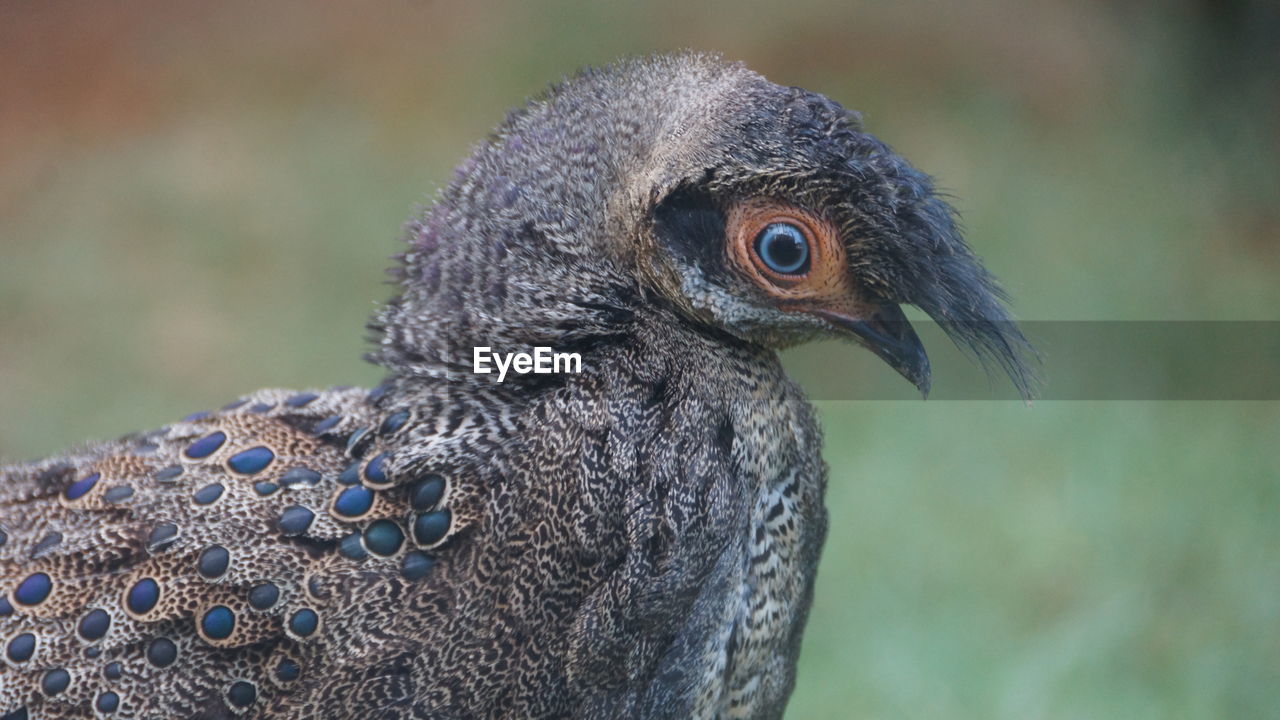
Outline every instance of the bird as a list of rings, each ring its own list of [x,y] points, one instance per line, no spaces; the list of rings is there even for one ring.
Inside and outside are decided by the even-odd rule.
[[[927,394],[931,376],[927,353],[901,308],[911,304],[936,321],[957,344],[1031,396],[1035,353],[1010,316],[1008,297],[961,235],[955,211],[930,178],[865,129],[861,116],[822,94],[779,84],[718,55],[689,51],[624,59],[568,76],[508,115],[405,226],[403,251],[393,259],[394,294],[368,322],[368,358],[386,373],[378,387],[256,391],[162,427],[0,470],[0,719],[71,719],[780,718],[789,699],[827,523],[821,429],[802,389],[784,373],[777,351],[816,338],[842,338],[870,351]],[[508,359],[505,376],[479,368],[480,349]],[[539,371],[538,353],[549,349],[579,362]]]

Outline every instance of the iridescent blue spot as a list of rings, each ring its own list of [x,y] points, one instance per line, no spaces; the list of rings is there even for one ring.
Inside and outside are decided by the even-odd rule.
[[[268,582],[256,585],[251,588],[248,594],[248,601],[251,607],[258,610],[265,610],[274,606],[280,597],[279,587],[272,583]]]
[[[256,493],[261,496],[269,496],[279,489],[278,485],[274,483],[265,481],[258,481],[260,482],[255,482],[253,486]]]
[[[177,526],[172,523],[163,523],[154,527],[148,537],[148,544],[147,548],[150,553],[159,553],[169,548],[177,540],[178,530]]]
[[[209,418],[211,414],[209,411],[198,411],[190,414],[183,418],[181,422],[197,422]]]
[[[26,708],[24,707],[0,717],[0,720],[29,720],[29,716]]]
[[[339,547],[339,551],[343,556],[353,560],[362,560],[368,556],[367,552],[364,548],[361,541],[362,535],[358,532],[354,532],[344,537],[340,542]]]
[[[37,559],[42,556],[62,542],[63,537],[62,533],[55,531],[51,531],[33,546],[30,555],[31,559]]]
[[[121,662],[111,662],[106,665],[103,670],[104,677],[109,680],[117,680],[121,678],[123,674]]]
[[[448,532],[451,520],[451,512],[447,509],[420,514],[416,519],[413,525],[413,532],[415,540],[421,545],[433,545],[441,541]]]
[[[297,663],[289,659],[282,659],[276,666],[275,674],[277,679],[283,682],[290,682],[297,679],[300,675],[301,669]]]
[[[252,704],[256,699],[257,692],[255,686],[250,682],[241,680],[233,683],[227,690],[227,698],[230,704],[234,706],[244,708]]]
[[[75,500],[83,496],[91,490],[100,478],[100,474],[95,472],[85,477],[70,484],[64,491],[64,497],[69,500]]]
[[[356,461],[345,468],[342,473],[338,476],[338,483],[346,485],[354,485],[360,481],[360,475],[361,463]]]
[[[108,691],[100,694],[96,699],[95,706],[99,713],[112,713],[119,707],[119,697],[115,692]]]
[[[111,624],[111,617],[104,609],[94,609],[82,617],[78,625],[78,631],[83,638],[92,641],[102,638],[107,632]]]
[[[400,411],[385,417],[379,428],[379,433],[383,435],[389,435],[395,433],[405,425],[410,415],[409,411]]]
[[[42,679],[41,686],[42,690],[46,695],[51,696],[57,695],[66,690],[70,683],[71,678],[69,672],[62,668],[57,668],[47,672]]]
[[[318,422],[312,429],[313,434],[321,435],[327,432],[340,423],[342,419],[342,415],[331,415]]]
[[[433,507],[439,502],[443,495],[445,487],[445,481],[443,477],[437,474],[428,474],[415,482],[410,491],[410,502],[413,509],[419,511],[424,511]]]
[[[276,406],[271,403],[267,403],[259,402],[248,409],[251,412],[260,414],[268,412]]]
[[[202,576],[208,579],[215,579],[222,576],[227,571],[229,564],[229,551],[224,547],[217,545],[211,545],[203,550],[197,560],[197,570]]]
[[[96,646],[92,646],[84,648],[83,655],[89,659],[95,659],[99,657],[102,651],[100,647]]]
[[[188,446],[185,451],[186,456],[193,459],[199,459],[207,457],[219,449],[226,442],[226,434],[220,431],[216,431],[195,441]]]
[[[12,662],[19,663],[26,662],[33,656],[36,645],[36,639],[34,635],[30,633],[23,633],[10,640],[6,652],[7,656]]]
[[[103,498],[106,502],[113,503],[118,503],[126,501],[133,496],[134,492],[132,487],[124,485],[111,487],[103,493]]]
[[[154,608],[158,602],[160,595],[160,588],[156,580],[151,578],[143,578],[134,584],[129,590],[126,597],[126,605],[131,612],[138,615],[145,614]]]
[[[152,477],[159,482],[170,482],[182,474],[184,468],[180,465],[172,465],[156,472]]]
[[[224,486],[218,483],[212,483],[201,488],[194,493],[193,500],[197,505],[207,505],[213,503],[221,497],[224,491]]]
[[[372,523],[364,530],[364,545],[372,553],[383,556],[389,556],[398,551],[404,541],[404,534],[400,527],[392,521],[383,519]]]
[[[231,635],[235,626],[235,615],[231,609],[222,605],[216,605],[205,612],[201,619],[201,629],[206,636],[216,640],[225,639]]]
[[[307,579],[307,588],[308,592],[311,596],[321,600],[328,600],[331,596],[331,588],[322,583],[318,575],[313,575]]]
[[[310,526],[314,518],[314,513],[308,508],[298,505],[294,505],[287,508],[282,512],[278,522],[278,529],[286,535],[298,535],[306,531]]]
[[[316,393],[306,392],[295,394],[284,401],[284,405],[295,408],[300,408],[306,406],[319,397]]]
[[[354,431],[350,436],[346,444],[345,452],[354,457],[358,457],[363,454],[367,444],[367,440],[371,439],[368,427],[363,427]]]
[[[14,610],[13,606],[6,597],[0,596],[0,617],[6,617],[13,614]]]
[[[8,536],[7,532],[0,528],[0,548],[7,542]]]
[[[415,551],[406,554],[402,562],[401,571],[402,575],[407,579],[411,581],[416,581],[426,576],[434,565],[434,561],[431,557],[420,551]]]
[[[318,484],[322,478],[320,473],[312,469],[301,467],[294,467],[289,469],[280,477],[279,482],[283,487],[292,487],[298,485],[304,485],[314,486]]]
[[[391,387],[390,383],[383,383],[374,389],[366,395],[365,401],[370,404],[375,404],[390,391]]]
[[[385,469],[385,464],[389,453],[382,453],[372,459],[365,468],[364,473],[365,477],[370,483],[377,484],[385,484],[387,480]]]
[[[147,649],[146,655],[149,662],[154,666],[163,668],[169,666],[176,660],[178,653],[178,649],[175,643],[167,638],[160,637],[152,640]]]
[[[303,637],[307,637],[313,634],[316,630],[318,626],[318,614],[313,610],[306,607],[295,612],[290,618],[288,622],[289,629],[296,635]]]
[[[274,454],[268,447],[258,446],[243,451],[234,455],[228,459],[228,466],[233,470],[242,474],[255,474],[266,468],[274,459]]]
[[[333,596],[332,585],[327,585],[320,582],[320,575],[312,575],[307,580],[307,592],[317,600],[328,600]]]
[[[371,509],[374,498],[373,491],[361,485],[357,485],[343,489],[334,502],[334,511],[339,515],[350,518],[360,517]]]
[[[14,600],[20,605],[32,606],[43,602],[51,592],[52,582],[47,574],[40,572],[30,575],[22,581],[14,592]]]

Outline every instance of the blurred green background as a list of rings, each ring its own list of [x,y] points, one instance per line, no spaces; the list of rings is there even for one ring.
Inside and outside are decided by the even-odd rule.
[[[1019,317],[1037,320],[1280,320],[1280,24],[1270,2],[862,2],[797,0],[756,4],[672,0],[655,4],[553,3],[306,2],[0,3],[0,455],[14,461],[160,424],[259,387],[373,383],[380,374],[361,362],[363,319],[389,292],[380,273],[397,246],[400,223],[448,177],[449,169],[512,105],[569,71],[626,54],[687,47],[721,51],[778,81],[821,91],[864,113],[867,126],[932,174],[957,198],[971,240],[1013,292]],[[1280,402],[820,402],[829,448],[831,529],[789,718],[1280,718]],[[890,374],[848,378],[849,382],[901,382]]]

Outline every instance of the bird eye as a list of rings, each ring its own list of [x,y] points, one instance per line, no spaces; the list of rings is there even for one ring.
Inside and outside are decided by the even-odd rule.
[[[786,275],[802,275],[808,271],[810,255],[809,240],[802,229],[790,223],[782,222],[774,222],[762,229],[756,237],[754,243],[754,251],[766,267],[774,272]]]
[[[779,301],[793,304],[821,296],[849,291],[850,273],[839,229],[834,224],[817,213],[785,201],[767,197],[741,199],[726,210],[724,227],[727,255],[733,266],[766,294]]]

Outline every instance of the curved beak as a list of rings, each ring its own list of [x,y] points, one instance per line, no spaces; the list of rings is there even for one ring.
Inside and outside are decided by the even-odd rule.
[[[869,317],[858,318],[828,309],[813,308],[809,312],[854,335],[859,343],[870,350],[916,386],[927,399],[931,384],[931,372],[929,360],[920,340],[899,306],[895,304],[878,305]]]

